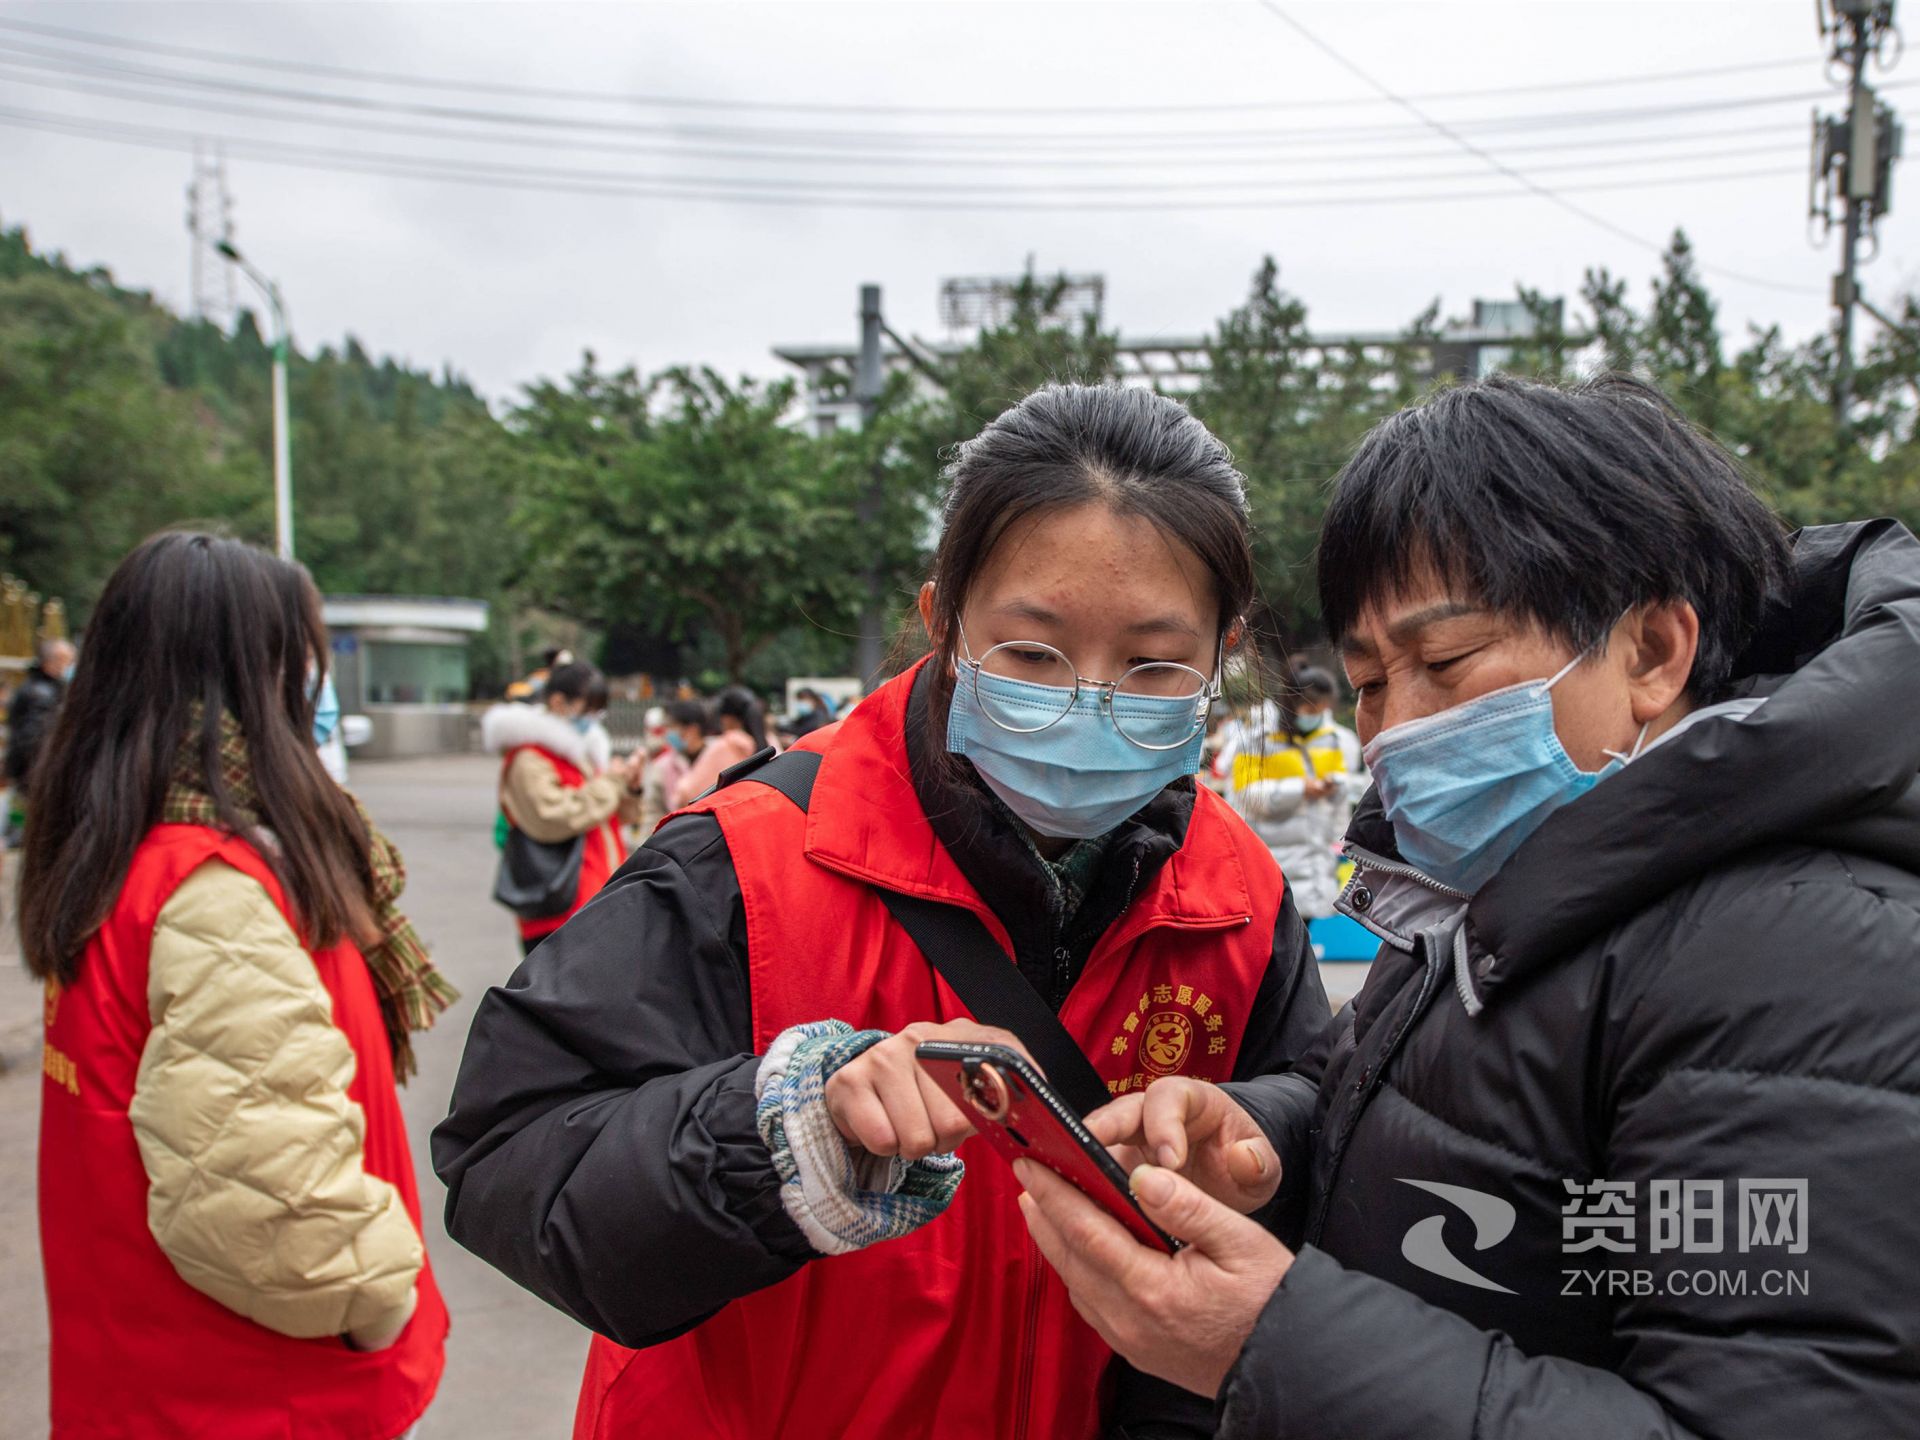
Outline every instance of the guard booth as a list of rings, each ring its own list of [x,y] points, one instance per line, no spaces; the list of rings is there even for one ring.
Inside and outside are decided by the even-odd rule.
[[[371,722],[371,737],[354,749],[355,759],[463,752],[469,748],[469,644],[472,636],[487,629],[489,608],[484,601],[448,597],[328,596],[322,610],[331,635],[333,673],[343,713],[363,715]]]

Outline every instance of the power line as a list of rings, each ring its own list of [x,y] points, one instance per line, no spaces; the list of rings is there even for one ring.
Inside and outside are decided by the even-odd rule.
[[[1609,233],[1658,254],[1665,254],[1665,247],[1630,230],[1531,178],[1475,143],[1448,124],[1428,114],[1417,103],[1395,92],[1320,38],[1272,0],[1257,0],[1260,6],[1354,76],[1427,126],[1539,197]],[[1819,293],[1815,287],[1792,285],[1697,261],[1702,269],[1763,288],[1794,293]]]
[[[602,153],[668,155],[717,160],[771,160],[814,165],[854,165],[962,168],[1119,168],[1176,166],[1182,169],[1285,163],[1336,164],[1382,156],[1420,158],[1407,145],[1438,142],[1417,127],[1405,127],[1394,138],[1358,135],[1359,149],[1346,148],[1333,138],[1316,138],[1313,144],[1277,157],[1268,146],[1256,154],[1196,154],[1181,149],[1160,157],[1107,154],[1049,156],[1030,153],[949,155],[920,152],[794,151],[569,138],[562,143],[574,149]],[[507,131],[448,130],[336,114],[314,115],[213,99],[158,95],[82,79],[49,78],[18,70],[0,53],[0,68],[18,83],[57,91],[292,124],[410,135],[458,142],[536,146],[549,151],[557,142],[550,134],[517,135]],[[1696,131],[1666,130],[1653,135],[1594,136],[1536,141],[1504,147],[1511,153],[1661,145],[1765,134],[1802,136],[1805,125],[1799,121]],[[1524,116],[1515,124],[1532,125]]]
[[[84,76],[125,78],[142,84],[254,96],[336,110],[393,114],[573,133],[608,133],[755,141],[763,144],[829,146],[852,142],[900,149],[924,143],[959,147],[1004,144],[1063,150],[1145,146],[1164,149],[1194,144],[1257,145],[1283,141],[1314,142],[1329,138],[1396,138],[1419,126],[1336,126],[1269,129],[1091,132],[796,130],[792,128],[604,120],[523,111],[511,112],[286,88],[95,60],[16,41],[0,41],[0,52],[13,52],[6,63]],[[1652,121],[1683,115],[1721,112],[1825,99],[1825,92],[1798,92],[1661,105],[1464,118],[1447,127],[1408,104],[1426,128],[1439,128],[1459,143],[1458,131],[1491,132]],[[187,103],[175,95],[167,103]]]
[[[753,205],[844,210],[1042,212],[1168,212],[1284,210],[1469,202],[1518,198],[1523,193],[1515,189],[1228,200],[1027,202],[992,199],[893,199],[884,194],[823,197],[791,191],[742,191],[734,181],[711,181],[697,177],[646,182],[576,178],[548,167],[484,165],[435,157],[377,156],[230,137],[217,137],[230,154],[246,154],[264,162],[317,170],[479,185],[495,188],[643,199],[687,199]],[[33,118],[0,106],[0,125],[70,134],[78,137],[173,151],[190,150],[194,132],[166,131],[101,122]],[[1580,184],[1567,189],[1596,191],[1720,183],[1798,174],[1798,167],[1775,167]]]
[[[1363,190],[1386,184],[1426,184],[1481,178],[1483,170],[1419,170],[1384,173],[1346,173],[1329,176],[1273,175],[1245,177],[1216,177],[1204,180],[1060,181],[1021,184],[998,181],[922,181],[887,178],[807,180],[781,176],[668,174],[561,168],[549,162],[533,167],[475,161],[449,156],[408,155],[289,145],[284,148],[308,154],[350,155],[363,161],[487,168],[499,172],[545,174],[590,182],[647,185],[695,184],[735,187],[741,190],[836,196],[867,193],[965,196],[979,200],[1040,195],[1125,195],[1133,198],[1184,195],[1218,196],[1279,189],[1291,193],[1305,187]],[[1559,171],[1584,171],[1681,164],[1781,155],[1780,146],[1766,143],[1657,157],[1633,156],[1551,162],[1541,168]],[[17,119],[55,125],[108,127],[116,123],[14,107],[3,112]],[[203,132],[150,127],[144,132],[179,139],[204,138]],[[139,127],[120,125],[116,133],[135,133]],[[241,144],[281,145],[256,138]]]
[[[1375,105],[1383,102],[1360,98],[1286,101],[1260,100],[1191,103],[1069,104],[1049,106],[971,106],[760,100],[584,90],[360,69],[106,35],[65,27],[0,17],[0,28],[61,40],[192,61],[415,89],[660,108],[710,109],[723,111],[855,115],[989,116],[1031,115],[1040,117],[1256,113]],[[1411,98],[1432,103],[1632,86],[1806,68],[1805,56],[1667,71],[1421,94]]]

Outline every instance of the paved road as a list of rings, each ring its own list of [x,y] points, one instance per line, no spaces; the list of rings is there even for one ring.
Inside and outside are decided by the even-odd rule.
[[[446,1377],[423,1430],[423,1440],[535,1440],[568,1435],[587,1333],[456,1246],[440,1228],[444,1191],[426,1165],[428,1133],[444,1112],[474,1003],[488,985],[505,979],[519,958],[509,918],[486,898],[492,875],[492,763],[482,756],[356,765],[353,786],[407,859],[411,876],[405,906],[464,998],[417,1047],[421,1074],[401,1093],[420,1179],[432,1261],[453,1316]],[[40,994],[21,969],[10,909],[0,926],[0,1112],[0,1398],[0,1440],[38,1440],[46,1435],[46,1327],[37,1250],[34,1191],[40,1051]]]

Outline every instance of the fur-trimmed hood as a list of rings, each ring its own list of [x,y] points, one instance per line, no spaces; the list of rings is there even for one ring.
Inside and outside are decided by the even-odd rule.
[[[513,702],[493,706],[482,718],[483,748],[489,753],[501,753],[532,744],[567,760],[591,776],[605,772],[611,760],[611,738],[604,727],[596,722],[584,735],[572,723],[541,707]]]

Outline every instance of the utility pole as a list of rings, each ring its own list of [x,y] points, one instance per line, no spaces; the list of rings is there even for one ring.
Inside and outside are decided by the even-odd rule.
[[[217,248],[220,254],[239,268],[267,299],[272,313],[274,332],[272,356],[272,395],[277,553],[283,560],[294,560],[294,548],[288,386],[290,337],[284,303],[278,285],[246,260],[229,240],[222,240]]]
[[[1822,0],[1819,12],[1822,37],[1831,43],[1830,64],[1845,69],[1849,104],[1844,117],[1815,116],[1809,219],[1824,233],[1833,226],[1835,201],[1843,202],[1841,267],[1834,280],[1832,303],[1836,309],[1833,402],[1836,430],[1845,436],[1853,397],[1853,314],[1860,301],[1857,278],[1861,239],[1874,237],[1878,219],[1890,209],[1892,164],[1901,153],[1902,129],[1891,108],[1880,101],[1866,79],[1867,58],[1882,59],[1882,48],[1889,37],[1898,38],[1893,28],[1894,0]]]
[[[869,694],[880,683],[884,657],[886,615],[883,588],[882,546],[877,531],[883,506],[884,471],[878,453],[874,454],[868,486],[855,507],[859,533],[867,547],[863,569],[865,589],[856,648],[856,667]],[[863,431],[868,430],[876,417],[883,386],[881,288],[870,284],[860,287],[861,340],[854,389]]]

